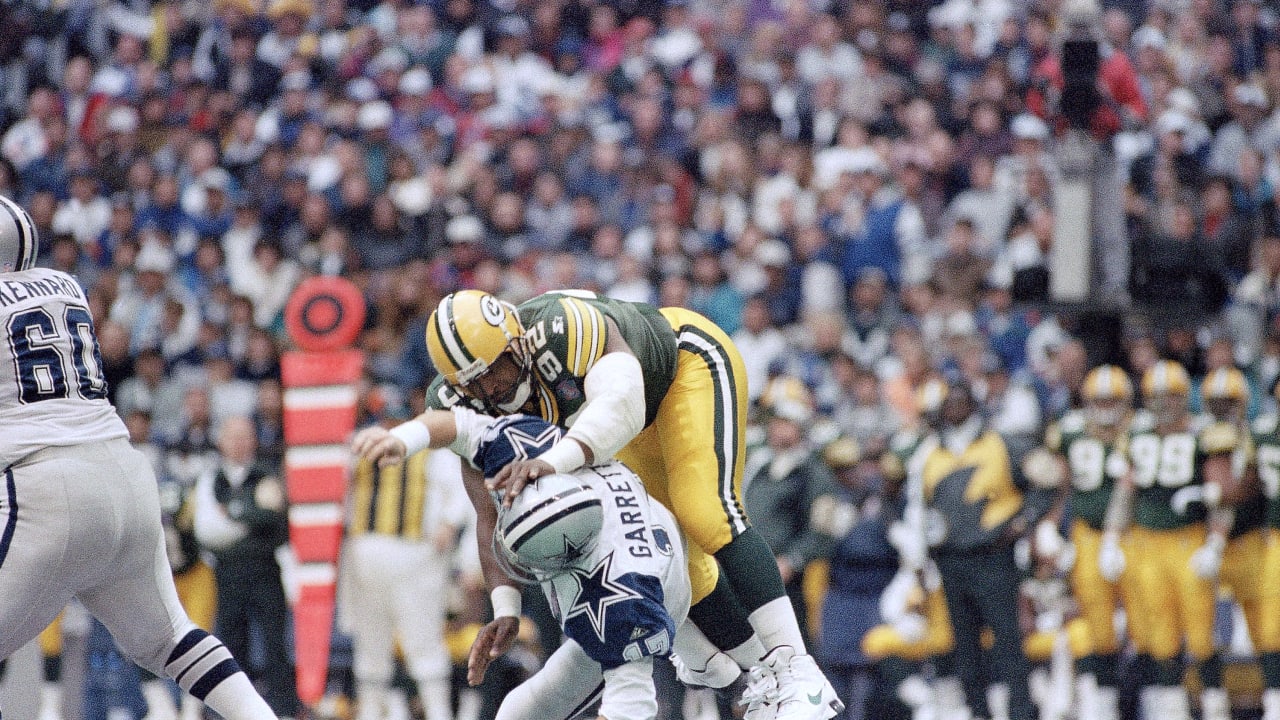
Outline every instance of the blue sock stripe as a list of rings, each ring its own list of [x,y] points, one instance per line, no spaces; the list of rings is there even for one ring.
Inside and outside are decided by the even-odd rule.
[[[223,681],[240,672],[240,668],[234,658],[228,657],[203,674],[197,682],[187,691],[199,700],[204,701],[207,695]]]
[[[210,636],[206,631],[199,629],[194,629],[187,633],[174,649],[169,656],[166,665],[171,664],[195,647],[198,643]]]
[[[216,652],[221,649],[226,652],[224,647],[219,643],[206,651],[189,664],[173,678],[181,686],[183,679],[189,671],[196,667],[203,660],[211,654]]]

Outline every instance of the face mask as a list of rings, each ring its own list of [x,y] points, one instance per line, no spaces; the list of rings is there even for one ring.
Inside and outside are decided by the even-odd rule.
[[[522,409],[532,394],[532,384],[531,377],[526,373],[523,378],[517,385],[510,401],[506,403],[494,403],[503,413],[514,413]]]

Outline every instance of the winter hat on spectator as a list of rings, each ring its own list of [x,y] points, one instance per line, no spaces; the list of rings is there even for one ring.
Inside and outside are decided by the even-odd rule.
[[[1170,91],[1167,97],[1167,102],[1168,108],[1182,113],[1190,118],[1197,118],[1201,117],[1201,109],[1200,104],[1193,92],[1184,87],[1179,87]]]
[[[431,187],[427,180],[421,177],[416,177],[405,180],[391,183],[388,190],[389,196],[394,206],[402,213],[411,217],[417,217],[426,212],[433,200],[433,195]]]
[[[345,94],[348,99],[354,102],[363,104],[378,99],[378,89],[376,84],[368,78],[364,77],[358,77],[349,81],[345,87]]]
[[[225,193],[229,190],[231,183],[231,177],[227,170],[220,167],[214,167],[207,170],[200,175],[199,182],[206,190],[215,190]]]
[[[1262,109],[1266,109],[1268,105],[1266,94],[1262,88],[1252,84],[1243,83],[1236,86],[1232,94],[1234,100],[1242,105],[1256,107]]]
[[[106,117],[106,128],[109,132],[128,133],[136,131],[139,126],[139,112],[131,106],[119,106],[111,110]]]
[[[494,79],[491,72],[483,66],[477,66],[469,69],[462,75],[459,81],[460,88],[467,94],[485,94],[494,92],[495,86]]]
[[[1184,114],[1175,110],[1166,110],[1157,118],[1154,127],[1157,135],[1164,135],[1171,132],[1186,134],[1191,128],[1191,120]]]
[[[445,236],[450,244],[463,244],[478,243],[483,239],[484,231],[483,225],[477,217],[468,214],[453,218],[447,224],[445,228]]]
[[[497,21],[495,28],[498,35],[502,36],[522,38],[527,37],[530,32],[529,24],[524,18],[518,15],[512,14],[504,16]]]
[[[358,127],[367,132],[387,129],[391,124],[393,117],[392,107],[385,101],[378,100],[364,103],[360,108],[357,121]]]
[[[1166,47],[1167,43],[1164,33],[1155,27],[1148,25],[1143,25],[1132,35],[1132,42],[1135,48],[1139,49],[1151,48],[1163,51]]]
[[[171,273],[175,265],[175,259],[172,251],[156,240],[148,240],[143,242],[136,257],[134,265],[137,272],[155,272],[166,274]]]
[[[791,252],[783,242],[776,240],[770,240],[762,243],[755,249],[754,260],[764,267],[786,267],[791,261]]]
[[[1015,138],[1019,139],[1043,141],[1049,138],[1050,133],[1048,125],[1041,118],[1029,113],[1024,113],[1015,117],[1012,121],[1010,127],[1011,132]]]
[[[368,69],[370,73],[376,75],[388,71],[399,73],[403,72],[408,64],[407,59],[402,51],[393,47],[388,47],[379,52],[369,63]]]
[[[295,70],[283,76],[279,83],[279,90],[286,92],[291,91],[304,91],[309,89],[311,84],[311,76],[306,70]]]
[[[432,89],[432,81],[430,73],[422,68],[415,67],[410,69],[401,76],[398,85],[399,94],[419,96],[428,94]]]

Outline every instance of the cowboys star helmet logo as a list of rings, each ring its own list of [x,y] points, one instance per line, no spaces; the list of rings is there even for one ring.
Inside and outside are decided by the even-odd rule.
[[[608,553],[589,572],[575,571],[572,575],[578,585],[578,590],[573,603],[565,617],[566,622],[576,616],[585,614],[600,641],[605,643],[606,615],[611,605],[631,599],[641,599],[641,595],[626,585],[611,578],[610,573],[613,561],[613,553]]]

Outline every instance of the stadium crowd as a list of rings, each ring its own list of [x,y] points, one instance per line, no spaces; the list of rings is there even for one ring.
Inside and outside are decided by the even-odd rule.
[[[1178,361],[1190,374],[1188,403],[1199,411],[1201,379],[1231,366],[1246,373],[1250,418],[1272,412],[1280,358],[1280,25],[1275,6],[1256,0],[1111,0],[1098,13],[1100,107],[1090,128],[1117,170],[1126,237],[1098,239],[1125,251],[1105,310],[1115,332],[1099,332],[1093,307],[1064,309],[1049,303],[1059,169],[1061,45],[1069,9],[1056,0],[818,2],[811,0],[397,0],[0,1],[0,191],[28,208],[44,239],[42,264],[75,273],[92,301],[111,398],[170,482],[187,489],[218,462],[216,429],[229,418],[252,417],[261,460],[278,461],[283,451],[279,354],[289,346],[281,315],[290,291],[308,275],[341,275],[359,284],[371,309],[358,346],[367,354],[360,425],[412,416],[433,374],[423,337],[427,315],[447,292],[476,287],[517,303],[550,289],[571,288],[701,312],[733,336],[749,366],[749,394],[760,410],[758,443],[778,457],[804,456],[760,472],[809,471],[861,519],[882,489],[894,434],[921,426],[922,389],[934,378],[968,385],[986,423],[1012,445],[1038,446],[1046,427],[1077,406],[1089,368],[1114,362],[1136,382],[1162,358]],[[851,670],[849,718],[886,693],[862,646],[902,552],[847,517],[837,523],[815,489],[803,501],[765,497],[758,519],[771,541],[797,543],[778,557],[801,605],[804,567],[853,562],[874,591],[841,594],[837,623],[811,618],[817,654],[831,667]]]

